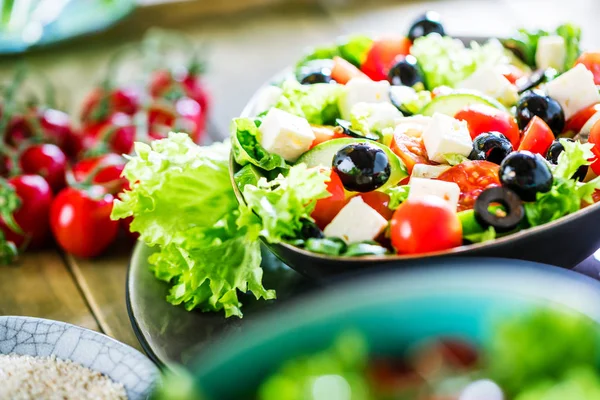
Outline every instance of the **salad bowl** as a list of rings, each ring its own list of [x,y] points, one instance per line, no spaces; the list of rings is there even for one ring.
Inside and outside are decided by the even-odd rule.
[[[422,260],[455,257],[500,257],[538,262],[566,268],[573,268],[584,260],[600,247],[600,232],[597,227],[600,222],[600,204],[596,203],[553,221],[488,241],[460,246],[441,251],[428,252],[424,254],[402,255],[370,255],[358,257],[336,256],[312,252],[288,243],[269,243],[263,240],[266,246],[285,263],[307,277],[318,279],[326,278],[348,272],[381,265],[399,268]],[[250,100],[242,112],[239,118],[251,118],[256,115],[257,103],[261,103],[261,93],[269,86],[269,82],[260,88]],[[234,176],[242,167],[235,160],[233,150],[230,159],[230,176],[237,199],[241,204],[245,201],[240,189],[235,181]],[[293,69],[289,68],[276,76],[271,82],[279,82],[292,74]],[[481,43],[490,38],[476,37],[458,37],[464,43],[476,42]]]
[[[327,347],[339,333],[349,329],[358,329],[366,338],[372,352],[376,354],[402,353],[408,344],[431,337],[450,335],[479,344],[493,334],[489,320],[527,312],[533,308],[549,305],[574,311],[587,316],[597,324],[600,320],[600,294],[598,282],[568,270],[522,261],[495,259],[460,259],[447,262],[433,261],[427,270],[417,268],[401,271],[386,271],[339,284],[284,306],[280,311],[250,322],[242,334],[235,334],[220,340],[199,354],[193,368],[196,386],[203,391],[206,399],[254,398],[252,390],[286,360]],[[431,279],[431,274],[435,275],[439,279]]]

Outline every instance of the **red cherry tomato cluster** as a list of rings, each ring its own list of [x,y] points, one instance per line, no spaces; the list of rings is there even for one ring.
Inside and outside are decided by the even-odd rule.
[[[51,244],[51,235],[64,251],[81,257],[94,257],[99,255],[118,238],[120,230],[126,236],[135,237],[129,230],[129,220],[111,221],[110,216],[114,198],[128,186],[127,180],[121,176],[126,160],[122,155],[132,153],[135,141],[149,142],[164,137],[171,131],[187,132],[197,143],[204,139],[209,98],[197,67],[184,68],[179,66],[172,71],[163,67],[155,69],[137,86],[118,86],[107,81],[92,90],[82,103],[78,129],[69,115],[54,108],[37,105],[22,106],[17,96],[24,77],[22,73],[0,96],[0,221],[0,264],[12,262],[17,254],[27,248],[38,248]]]

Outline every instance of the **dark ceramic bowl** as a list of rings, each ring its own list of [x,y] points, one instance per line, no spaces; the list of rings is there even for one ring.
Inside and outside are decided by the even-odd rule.
[[[347,272],[359,270],[370,267],[386,265],[398,268],[409,263],[413,264],[420,259],[431,259],[445,257],[500,257],[533,261],[568,268],[573,268],[597,250],[600,246],[600,219],[600,202],[579,211],[547,224],[522,231],[493,241],[463,246],[444,251],[415,255],[394,255],[357,257],[353,258],[318,254],[287,244],[273,244],[265,243],[270,250],[286,264],[308,277],[319,279]],[[230,168],[231,179],[238,201],[243,202],[243,197],[233,178],[234,174],[241,168],[231,155]],[[242,117],[252,116],[260,91],[253,96],[242,113]],[[485,38],[474,38],[460,38],[465,42],[475,41],[482,42]],[[281,76],[290,72],[286,71]]]

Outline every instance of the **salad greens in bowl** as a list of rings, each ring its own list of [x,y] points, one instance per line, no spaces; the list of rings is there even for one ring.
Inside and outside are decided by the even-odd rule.
[[[430,263],[430,268],[388,271],[336,285],[287,305],[277,313],[251,321],[242,332],[223,337],[197,356],[190,387],[200,389],[202,398],[183,394],[182,385],[166,386],[165,393],[179,393],[181,399],[331,400],[336,399],[510,400],[557,399],[581,400],[596,398],[600,389],[600,339],[598,299],[600,295],[598,282],[571,271],[523,261],[461,259]]]
[[[271,299],[277,294],[262,285],[260,241],[288,265],[310,278],[320,278],[381,265],[399,266],[430,258],[454,256],[503,257],[536,261],[571,268],[600,248],[600,207],[594,204],[600,197],[600,122],[600,95],[595,84],[600,84],[600,53],[579,51],[580,29],[568,23],[551,32],[520,30],[510,39],[491,39],[467,43],[447,35],[435,14],[429,13],[416,20],[406,36],[371,37],[356,34],[309,52],[292,68],[257,93],[240,118],[232,120],[230,140],[205,147],[196,146],[186,135],[175,133],[150,145],[138,144],[123,173],[131,185],[114,204],[113,218],[133,218],[130,230],[140,233],[140,240],[156,250],[148,261],[155,275],[172,286],[167,301],[191,310],[224,311],[226,316],[242,316],[239,292],[251,292],[256,298]]]

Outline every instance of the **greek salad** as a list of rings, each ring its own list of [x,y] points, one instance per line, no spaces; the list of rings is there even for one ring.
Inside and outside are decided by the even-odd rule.
[[[340,39],[336,44],[315,49],[299,61],[291,75],[261,91],[253,103],[252,117],[234,119],[232,137],[234,158],[241,169],[236,173],[237,183],[247,200],[255,189],[269,185],[301,166],[320,171],[315,176],[315,185],[325,183],[327,189],[300,206],[307,211],[300,227],[291,231],[286,241],[311,251],[330,255],[411,254],[435,252],[495,238],[549,222],[576,211],[598,200],[600,164],[600,93],[600,53],[579,51],[580,29],[568,23],[551,32],[521,30],[508,39],[466,44],[447,35],[437,14],[429,12],[415,21],[405,36],[372,37],[357,35]],[[264,202],[249,202],[255,213],[262,217]]]

